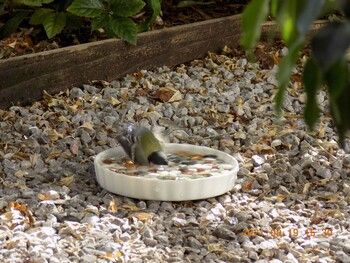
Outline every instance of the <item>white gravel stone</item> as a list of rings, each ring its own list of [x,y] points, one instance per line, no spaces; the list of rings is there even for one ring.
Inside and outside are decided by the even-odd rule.
[[[222,53],[173,68],[161,67],[151,70],[142,70],[142,74],[130,74],[103,87],[90,85],[73,88],[62,94],[26,107],[13,106],[8,110],[0,112],[0,144],[0,166],[0,262],[21,262],[28,257],[31,262],[124,262],[331,262],[349,262],[350,244],[349,230],[350,155],[339,148],[335,130],[327,115],[329,99],[327,93],[322,91],[317,96],[322,105],[321,123],[314,133],[309,133],[303,120],[292,117],[302,115],[305,107],[304,89],[287,89],[282,118],[277,121],[274,109],[273,95],[276,91],[276,65],[271,69],[231,54]],[[93,164],[94,156],[105,149],[118,146],[116,134],[125,121],[134,121],[147,127],[158,126],[168,142],[189,143],[220,149],[235,157],[241,163],[237,181],[232,191],[215,198],[182,202],[147,201],[118,196],[103,190],[96,181]],[[181,101],[165,102],[155,97],[160,87],[173,87],[180,92]],[[306,238],[305,231],[315,226],[318,236]],[[270,229],[281,229],[287,236],[271,236]],[[297,229],[299,236],[289,236],[289,229]],[[285,54],[288,49],[275,50],[273,54]],[[328,236],[322,237],[322,229],[329,228]],[[301,83],[290,83],[290,87],[299,87]],[[297,66],[294,72],[302,73]],[[142,94],[142,89],[147,89],[147,94]]]

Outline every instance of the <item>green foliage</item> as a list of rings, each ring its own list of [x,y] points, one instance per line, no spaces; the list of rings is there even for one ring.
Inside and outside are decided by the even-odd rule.
[[[150,9],[152,13],[145,21],[138,25],[138,32],[146,31],[149,30],[150,26],[154,21],[160,13],[161,9],[161,0],[145,0],[146,4],[146,6]]]
[[[6,20],[0,34],[1,38],[7,37],[14,32],[26,21],[33,25],[42,25],[49,39],[62,32],[63,29],[80,25],[82,20],[88,18],[91,22],[92,31],[101,28],[105,28],[108,36],[113,37],[117,36],[132,44],[136,44],[136,40],[137,32],[147,30],[159,14],[161,9],[161,0],[88,0],[20,0],[6,1],[0,0],[0,13],[6,13]],[[151,15],[137,25],[132,18],[146,6],[151,11]]]
[[[269,1],[261,0],[252,0],[246,8],[242,20],[242,26],[243,34],[241,42],[244,47],[250,52],[259,39],[261,32],[260,25],[265,21],[268,14]]]
[[[304,1],[286,0],[282,1],[276,0],[252,0],[247,7],[243,14],[243,31],[242,44],[251,53],[253,48],[259,39],[261,23],[268,18],[266,17],[270,14],[274,17],[281,32],[282,39],[284,40],[289,50],[288,54],[281,60],[277,76],[278,82],[278,90],[276,96],[276,107],[277,113],[281,112],[285,90],[288,85],[291,73],[296,63],[299,54],[305,43],[307,34],[315,20],[323,14],[332,10],[341,9],[346,18],[343,22],[331,23],[324,27],[315,34],[311,42],[312,53],[304,68],[303,75],[303,80],[307,95],[307,101],[305,111],[305,119],[310,129],[313,128],[319,117],[320,110],[316,98],[317,93],[326,83],[330,96],[331,112],[339,135],[340,141],[343,142],[346,134],[350,129],[350,92],[349,71],[348,64],[346,60],[346,52],[350,45],[350,1],[346,0],[312,0]],[[270,13],[266,10],[266,6],[270,8]]]
[[[92,29],[106,28],[108,35],[115,35],[132,44],[136,45],[137,26],[130,17],[136,14],[144,7],[145,3],[140,0],[130,0],[126,1],[122,0],[109,0],[105,1],[95,0],[75,0],[67,10],[78,16],[92,17]]]

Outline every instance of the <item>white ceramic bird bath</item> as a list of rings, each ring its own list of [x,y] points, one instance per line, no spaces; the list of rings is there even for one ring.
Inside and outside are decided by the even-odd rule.
[[[149,200],[170,201],[180,201],[202,199],[213,197],[223,194],[232,189],[236,180],[239,167],[237,161],[227,153],[206,147],[186,144],[178,144],[167,143],[163,144],[164,153],[175,155],[180,152],[192,155],[214,155],[222,161],[222,166],[225,166],[225,169],[213,173],[208,177],[204,176],[202,177],[200,172],[192,178],[185,178],[165,179],[168,178],[157,174],[153,177],[137,176],[133,176],[113,170],[112,165],[104,161],[112,158],[116,160],[125,158],[125,151],[120,147],[109,149],[102,152],[97,155],[94,162],[96,175],[98,183],[106,190],[116,194],[133,198]],[[166,169],[162,173],[167,172],[168,166],[161,166],[159,170]]]

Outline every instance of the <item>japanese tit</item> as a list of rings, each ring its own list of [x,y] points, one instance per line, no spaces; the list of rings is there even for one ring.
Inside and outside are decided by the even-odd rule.
[[[148,165],[151,163],[159,165],[166,165],[168,164],[166,155],[163,151],[162,147],[160,143],[153,133],[148,129],[144,127],[139,127],[134,124],[128,124],[124,131],[119,135],[118,140],[124,150],[131,159],[136,163],[142,165]]]

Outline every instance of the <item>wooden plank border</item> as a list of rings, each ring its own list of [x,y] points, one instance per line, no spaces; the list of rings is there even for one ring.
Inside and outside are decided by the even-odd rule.
[[[25,105],[42,97],[42,91],[46,90],[50,93],[56,93],[72,86],[86,83],[90,80],[113,80],[140,69],[149,69],[156,66],[172,66],[203,57],[210,51],[220,51],[225,45],[236,48],[239,44],[241,35],[241,15],[227,17],[215,19],[153,31],[145,32],[138,35],[138,42],[137,46],[130,45],[119,39],[111,39],[84,44],[7,59],[0,61],[0,108],[7,108],[13,105]],[[267,32],[273,25],[267,24],[262,30]]]

